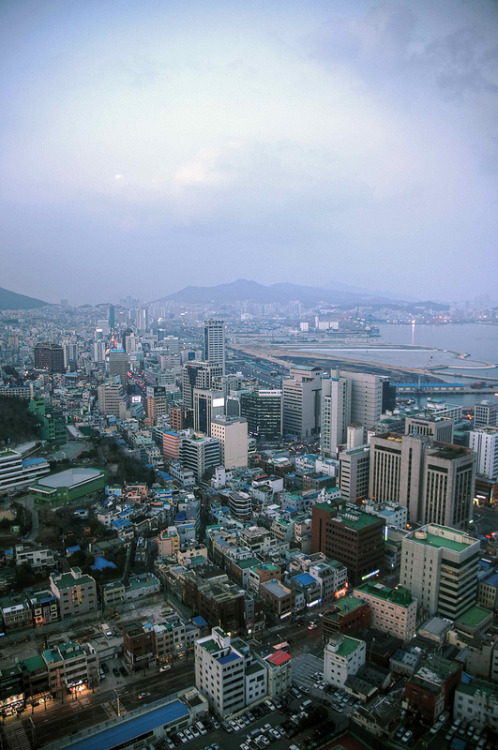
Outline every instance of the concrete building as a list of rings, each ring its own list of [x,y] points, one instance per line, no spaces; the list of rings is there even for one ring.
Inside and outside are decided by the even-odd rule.
[[[267,674],[268,694],[273,698],[279,698],[287,694],[292,685],[292,660],[291,655],[283,651],[277,651],[264,658],[267,669]]]
[[[498,402],[483,401],[474,406],[474,425],[476,428],[485,427],[494,427],[498,426]]]
[[[351,422],[361,424],[367,429],[372,427],[377,424],[382,413],[383,393],[383,383],[385,379],[378,375],[367,373],[343,371],[336,371],[334,376],[347,378],[352,383],[351,406]]]
[[[168,413],[168,402],[166,388],[163,386],[147,386],[146,393],[146,412],[147,424],[151,426],[156,424],[158,419]]]
[[[438,416],[428,416],[420,417],[416,417],[406,417],[405,422],[405,434],[410,435],[416,434],[430,437],[434,441],[441,442],[449,444],[453,443],[454,419],[445,418]]]
[[[37,343],[34,348],[34,367],[38,370],[47,370],[50,372],[57,372],[61,373],[65,372],[64,357],[64,350],[61,345],[53,343]]]
[[[162,433],[162,451],[165,462],[175,461],[179,458],[182,436],[180,433],[172,431],[166,431]]]
[[[402,541],[400,573],[400,581],[418,601],[419,615],[423,618],[435,615],[455,620],[475,603],[477,598],[478,580],[477,576],[480,547],[480,542],[457,530],[434,524],[430,524],[407,535]]]
[[[125,392],[121,382],[109,382],[104,384],[99,385],[97,390],[99,410],[102,414],[115,416],[119,418],[123,416],[126,407],[125,400]]]
[[[225,325],[223,320],[207,320],[204,325],[203,356],[204,360],[212,364],[216,364],[222,367],[223,376],[225,372]]]
[[[15,558],[16,566],[27,564],[36,570],[42,570],[48,568],[54,568],[58,563],[54,553],[50,548],[32,548],[21,544],[15,546]]]
[[[205,389],[209,390],[214,388],[217,381],[223,377],[223,364],[211,363],[199,361],[188,361],[182,368],[182,394],[183,404],[186,409],[193,409],[194,402],[193,397],[193,393],[195,388]]]
[[[415,635],[417,623],[417,603],[409,590],[401,586],[391,588],[380,583],[368,582],[353,590],[353,596],[369,604],[372,614],[371,626],[379,630],[387,632],[405,641],[410,640]]]
[[[342,496],[346,501],[356,505],[361,505],[362,501],[368,497],[369,481],[370,455],[370,448],[366,444],[359,447],[341,451],[339,455],[339,480],[338,485],[341,491]]]
[[[456,662],[432,655],[423,661],[405,684],[405,699],[407,707],[407,713],[417,718],[427,724],[432,725],[445,710],[449,712],[452,708],[454,692],[456,687],[460,681],[462,670],[461,665]]]
[[[128,380],[128,374],[129,364],[127,352],[120,348],[110,350],[109,355],[109,374],[111,377],[115,376],[119,376],[121,384],[126,387]]]
[[[384,524],[382,520],[374,516],[359,510],[356,506],[348,505],[339,510],[337,506],[330,502],[316,503],[312,509],[312,552],[323,552],[326,556],[339,561],[346,565],[350,584],[355,585],[378,573],[382,564],[384,552],[383,537]]]
[[[200,481],[208,469],[221,465],[221,448],[219,440],[209,437],[183,436],[180,450],[180,460],[184,469],[193,471],[196,480]]]
[[[265,389],[260,388],[250,391],[241,393],[239,398],[240,404],[240,416],[248,420],[248,431],[252,435],[266,439],[277,439],[282,433],[282,420],[283,398],[282,389]]]
[[[11,491],[21,489],[28,486],[50,472],[50,465],[45,459],[39,458],[23,459],[20,453],[11,449],[4,449],[0,451],[0,495],[4,494]]]
[[[347,441],[347,427],[351,423],[352,381],[343,377],[323,376],[322,382],[321,427],[321,452],[324,456],[337,457],[341,446],[345,445]]]
[[[496,480],[498,477],[498,427],[483,427],[469,432],[469,448],[477,454],[477,473],[489,479]]]
[[[430,437],[419,435],[401,435],[397,433],[385,433],[372,436],[370,443],[370,463],[369,496],[379,502],[399,503],[408,507],[408,517],[411,522],[434,523],[461,528],[465,527],[471,518],[475,483],[475,455],[469,449],[459,446],[433,442]]]
[[[52,694],[63,693],[68,689],[74,694],[85,688],[92,688],[97,687],[99,680],[99,660],[95,649],[89,644],[83,644],[68,642],[43,650],[41,655],[48,669],[49,688]]]
[[[321,372],[320,367],[303,367],[295,366],[290,368],[290,378],[282,381],[283,400],[283,434],[291,434],[304,438],[319,434],[320,428]]]
[[[343,688],[349,676],[356,675],[359,669],[365,664],[366,658],[366,642],[342,634],[338,634],[330,639],[324,650],[324,668],[323,673],[325,682],[335,687]]]
[[[475,727],[481,729],[488,729],[498,734],[498,693],[496,684],[483,680],[474,678],[469,682],[460,682],[456,687],[453,706],[453,716],[455,720],[471,724]]]
[[[193,416],[194,432],[201,433],[211,437],[211,424],[216,418],[224,416],[225,406],[225,401],[223,393],[221,390],[204,389],[195,387],[193,391]]]
[[[206,697],[213,712],[220,717],[230,716],[267,695],[267,667],[253,659],[247,644],[239,639],[232,640],[221,628],[215,627],[209,636],[197,640],[195,644],[195,683],[198,690]]]
[[[180,538],[176,526],[169,526],[161,531],[157,541],[158,547],[158,552],[159,556],[165,556],[176,555],[180,550]]]
[[[69,617],[82,615],[98,611],[98,607],[96,583],[92,577],[87,575],[83,575],[81,570],[76,567],[70,569],[69,573],[59,574],[52,574],[50,577],[50,586],[52,593],[56,596],[59,601],[59,607],[61,619],[65,619]]]
[[[34,485],[29,486],[29,490],[33,496],[36,508],[45,507],[59,507],[70,504],[82,498],[97,495],[104,490],[107,478],[106,471],[98,469],[77,467],[53,474],[41,479]]]
[[[242,467],[246,467],[248,463],[248,427],[247,420],[242,418],[216,417],[211,424],[211,436],[219,440],[221,447],[221,461],[226,470]]]

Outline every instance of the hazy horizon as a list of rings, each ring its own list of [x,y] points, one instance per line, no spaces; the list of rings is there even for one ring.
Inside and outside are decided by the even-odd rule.
[[[313,0],[304,3],[153,0],[91,1],[63,4],[55,0],[5,0],[0,7],[1,121],[0,237],[2,250],[1,287],[51,302],[66,298],[75,304],[115,301],[130,295],[148,302],[190,285],[209,286],[245,278],[265,284],[286,282],[318,287],[333,282],[408,298],[450,301],[495,293],[498,167],[497,108],[498,80],[498,6],[490,0],[421,0],[417,3]]]

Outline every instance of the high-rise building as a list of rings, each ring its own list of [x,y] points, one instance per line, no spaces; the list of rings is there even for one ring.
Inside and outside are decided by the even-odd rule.
[[[469,432],[469,448],[477,454],[477,472],[486,478],[494,480],[498,478],[498,427],[483,427]]]
[[[136,352],[138,344],[137,338],[135,334],[132,329],[126,329],[122,335],[122,346],[125,352],[129,354]]]
[[[437,523],[462,529],[471,519],[475,480],[475,455],[467,448],[449,444],[433,442],[430,437],[414,434],[383,433],[372,437],[370,443],[370,463],[369,496],[378,502],[398,503],[407,507],[410,522]]]
[[[126,388],[128,381],[128,375],[129,363],[127,354],[121,347],[116,349],[112,349],[109,353],[109,373],[111,377],[119,375],[122,386]]]
[[[347,428],[351,421],[352,380],[342,377],[324,376],[322,380],[321,427],[321,454],[330,457],[337,457],[340,447],[347,442]]]
[[[380,376],[368,373],[343,371],[339,372],[331,371],[333,376],[346,378],[352,382],[351,407],[351,422],[362,424],[367,429],[376,425],[379,420],[382,413],[383,401],[383,391],[385,379]]]
[[[115,325],[115,306],[111,304],[109,306],[108,322],[110,330],[113,330]]]
[[[248,425],[249,434],[269,440],[278,438],[282,433],[282,389],[263,389],[259,388],[254,390],[241,393],[240,398],[240,416],[246,418]]]
[[[247,421],[242,418],[218,417],[213,419],[211,426],[211,436],[219,440],[221,445],[221,461],[224,467],[229,470],[239,467],[246,467],[248,463],[248,430]]]
[[[498,426],[498,402],[483,401],[474,406],[474,427],[480,427],[491,426],[493,427]]]
[[[209,437],[211,434],[211,424],[216,417],[224,415],[225,400],[222,391],[200,388],[194,388],[193,393],[193,409],[194,431],[198,433],[203,433]]]
[[[146,393],[146,415],[150,425],[155,425],[159,417],[168,413],[168,404],[166,388],[162,386],[147,386]]]
[[[384,553],[383,533],[384,529],[384,521],[377,517],[359,510],[356,506],[348,505],[341,509],[333,503],[326,501],[314,505],[312,509],[312,539],[311,546],[312,552],[322,552],[329,557],[343,563],[347,567],[349,583],[356,585],[362,581],[377,574],[382,564]]]
[[[184,468],[192,470],[197,481],[201,480],[207,470],[221,465],[221,448],[219,440],[209,437],[183,436],[180,448],[180,460]]]
[[[34,348],[34,363],[35,369],[39,369],[62,373],[65,371],[64,356],[64,350],[61,345],[52,343],[37,343]]]
[[[183,365],[182,370],[182,395],[184,407],[188,409],[193,409],[193,394],[194,388],[212,389],[216,380],[223,376],[223,367],[219,364],[192,360]]]
[[[97,390],[98,396],[99,411],[104,414],[108,415],[112,415],[117,417],[121,417],[125,407],[124,392],[123,386],[118,382],[110,382],[99,385]]]
[[[321,387],[321,368],[315,367],[294,366],[290,368],[290,378],[282,381],[283,398],[283,433],[296,435],[302,439],[318,434],[320,429]]]
[[[368,498],[370,455],[370,449],[368,445],[364,445],[350,450],[341,451],[339,455],[339,486],[343,499],[355,505],[361,505],[362,501]]]
[[[136,310],[136,324],[137,330],[143,332],[149,330],[149,311],[147,307],[141,307]]]
[[[436,524],[428,524],[402,539],[400,574],[400,581],[418,601],[419,611],[421,618],[437,615],[455,620],[476,603],[478,586],[478,563],[480,555],[480,542],[459,531]]]
[[[223,320],[207,320],[204,325],[203,357],[205,361],[214,364],[222,365],[222,374],[225,374],[225,325]]]
[[[428,416],[424,417],[407,417],[405,420],[405,434],[410,435],[421,435],[430,437],[432,440],[449,444],[453,443],[454,420],[441,417]]]

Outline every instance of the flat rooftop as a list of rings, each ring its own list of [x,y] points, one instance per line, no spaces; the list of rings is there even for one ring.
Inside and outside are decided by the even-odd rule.
[[[472,544],[479,541],[453,529],[448,527],[439,527],[432,525],[414,532],[407,539],[436,548],[445,548],[457,552],[462,552],[467,549]],[[463,541],[458,541],[455,536],[460,537]],[[425,532],[425,537],[421,536]],[[436,532],[440,530],[441,534]]]
[[[70,487],[79,485],[101,477],[103,476],[103,472],[97,469],[85,468],[72,468],[43,478],[38,481],[38,485],[55,489],[63,487]]]

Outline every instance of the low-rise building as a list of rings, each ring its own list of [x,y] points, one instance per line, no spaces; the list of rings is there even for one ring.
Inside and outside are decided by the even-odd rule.
[[[264,658],[268,669],[268,693],[273,698],[278,698],[286,694],[292,685],[292,659],[290,655],[284,651],[277,651]]]
[[[59,608],[61,620],[69,617],[96,612],[98,608],[96,584],[95,580],[90,576],[83,574],[80,568],[76,567],[70,569],[69,573],[59,574],[52,574],[50,577],[50,585],[52,593],[56,596],[59,601]]]
[[[27,564],[31,566],[34,570],[41,570],[45,568],[54,568],[57,564],[57,560],[53,551],[48,548],[35,549],[24,545],[16,545],[15,552],[16,566]]]
[[[54,695],[59,691],[63,691],[67,688],[73,692],[77,692],[86,687],[96,687],[99,681],[99,663],[98,656],[94,648],[89,644],[80,645],[79,643],[69,642],[59,644],[42,652],[42,657],[47,665],[49,688]]]
[[[368,604],[372,612],[372,627],[388,632],[400,638],[404,641],[410,640],[415,634],[417,622],[417,603],[408,589],[401,586],[391,588],[377,582],[368,582],[353,591],[353,596],[360,599]]]
[[[452,707],[455,688],[460,681],[462,669],[461,664],[433,655],[423,661],[413,675],[407,682],[405,686],[405,695],[407,711],[419,717],[425,722],[432,725],[439,715]]]
[[[342,634],[339,634],[330,639],[324,650],[324,681],[336,687],[344,687],[345,683],[349,676],[356,674],[360,668],[365,664],[366,658],[366,646],[365,642]]]
[[[498,691],[496,685],[488,681],[474,678],[467,682],[462,682],[456,687],[453,708],[453,716],[455,720],[459,719],[463,722],[468,722],[480,729],[489,729],[494,732],[498,732]]]

